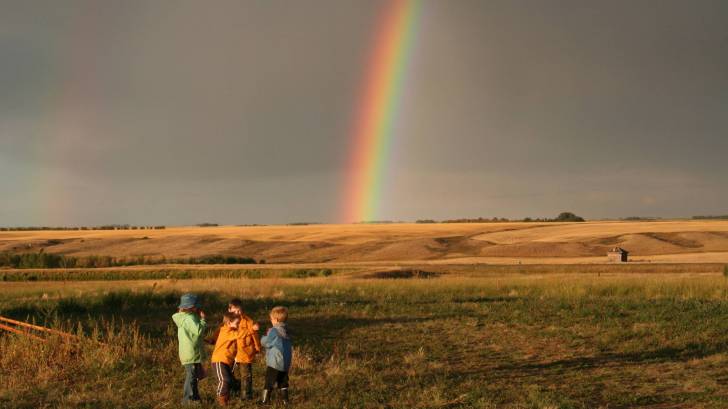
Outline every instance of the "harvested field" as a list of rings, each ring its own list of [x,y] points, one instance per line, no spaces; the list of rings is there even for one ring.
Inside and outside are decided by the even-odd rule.
[[[606,262],[605,254],[610,247],[619,246],[631,251],[633,261],[639,262],[712,263],[728,262],[728,221],[709,221],[700,221],[545,223],[415,224],[272,226],[239,227],[233,226],[211,227],[182,227],[157,230],[0,232],[0,252],[45,252],[73,256],[156,257],[179,258],[215,254],[251,257],[271,263],[330,263],[347,264],[370,263],[501,263],[547,264],[596,263]]]

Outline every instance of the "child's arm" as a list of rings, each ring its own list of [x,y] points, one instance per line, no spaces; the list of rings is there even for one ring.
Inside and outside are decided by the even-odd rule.
[[[199,321],[197,321],[194,319],[188,319],[183,322],[183,328],[192,334],[194,334],[198,337],[202,336],[207,326],[205,318],[201,317]]]
[[[217,328],[210,337],[206,338],[205,337],[205,342],[210,345],[215,345],[217,341],[218,337],[219,339],[220,328]]]
[[[254,350],[259,353],[262,349],[260,340],[259,329],[260,328],[258,323],[252,320],[250,320],[247,325],[247,332],[253,339]]]
[[[245,350],[250,348],[249,345],[246,349],[245,340],[249,336],[253,338],[253,345],[254,353],[260,352],[260,349],[256,345],[256,340],[254,332],[251,329],[252,326],[246,324],[243,328],[242,326],[236,339],[236,349],[237,349],[235,361],[238,362],[249,362],[250,358]]]
[[[259,333],[257,329],[256,328],[253,332],[253,338],[255,349],[259,353],[262,349],[260,337]]]
[[[244,336],[238,336],[236,340],[236,351],[235,362],[243,362],[244,346],[243,342]]]
[[[268,331],[267,335],[263,336],[260,341],[263,347],[268,348],[272,347],[274,344],[277,338],[277,332],[274,328],[270,328]]]

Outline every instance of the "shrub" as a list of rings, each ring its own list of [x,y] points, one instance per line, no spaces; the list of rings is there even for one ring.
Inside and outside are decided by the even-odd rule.
[[[294,270],[288,271],[283,274],[284,277],[291,278],[297,278],[320,277],[327,277],[333,274],[332,270],[328,269],[318,269],[320,270],[312,269],[298,269]]]
[[[561,222],[583,222],[586,220],[581,217],[578,216],[573,213],[569,212],[562,212],[552,221]]]

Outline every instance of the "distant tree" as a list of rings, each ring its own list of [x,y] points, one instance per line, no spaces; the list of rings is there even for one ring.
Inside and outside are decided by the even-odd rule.
[[[561,222],[584,222],[585,220],[581,217],[578,216],[573,213],[569,212],[562,212],[552,221]]]
[[[691,217],[695,220],[724,220],[728,219],[728,215],[700,215]]]

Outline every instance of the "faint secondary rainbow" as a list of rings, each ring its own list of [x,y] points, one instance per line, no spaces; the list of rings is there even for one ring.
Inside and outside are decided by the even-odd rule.
[[[342,221],[347,222],[372,221],[378,219],[387,169],[395,136],[395,128],[407,71],[415,39],[421,6],[421,0],[389,0],[379,22],[368,66],[362,94],[358,103],[351,143],[342,210]]]
[[[56,42],[51,44],[57,51],[57,57],[49,65],[48,85],[40,99],[40,110],[36,113],[43,138],[39,138],[35,146],[34,157],[46,166],[36,165],[30,183],[36,188],[35,195],[38,224],[67,226],[75,223],[75,202],[86,198],[74,197],[67,184],[58,183],[64,178],[58,176],[67,163],[79,160],[77,147],[93,143],[94,134],[98,134],[95,103],[98,99],[100,82],[96,53],[104,48],[103,37],[98,34],[100,29],[99,15],[104,7],[90,2],[87,7],[73,14],[70,23],[61,27],[54,37]]]

